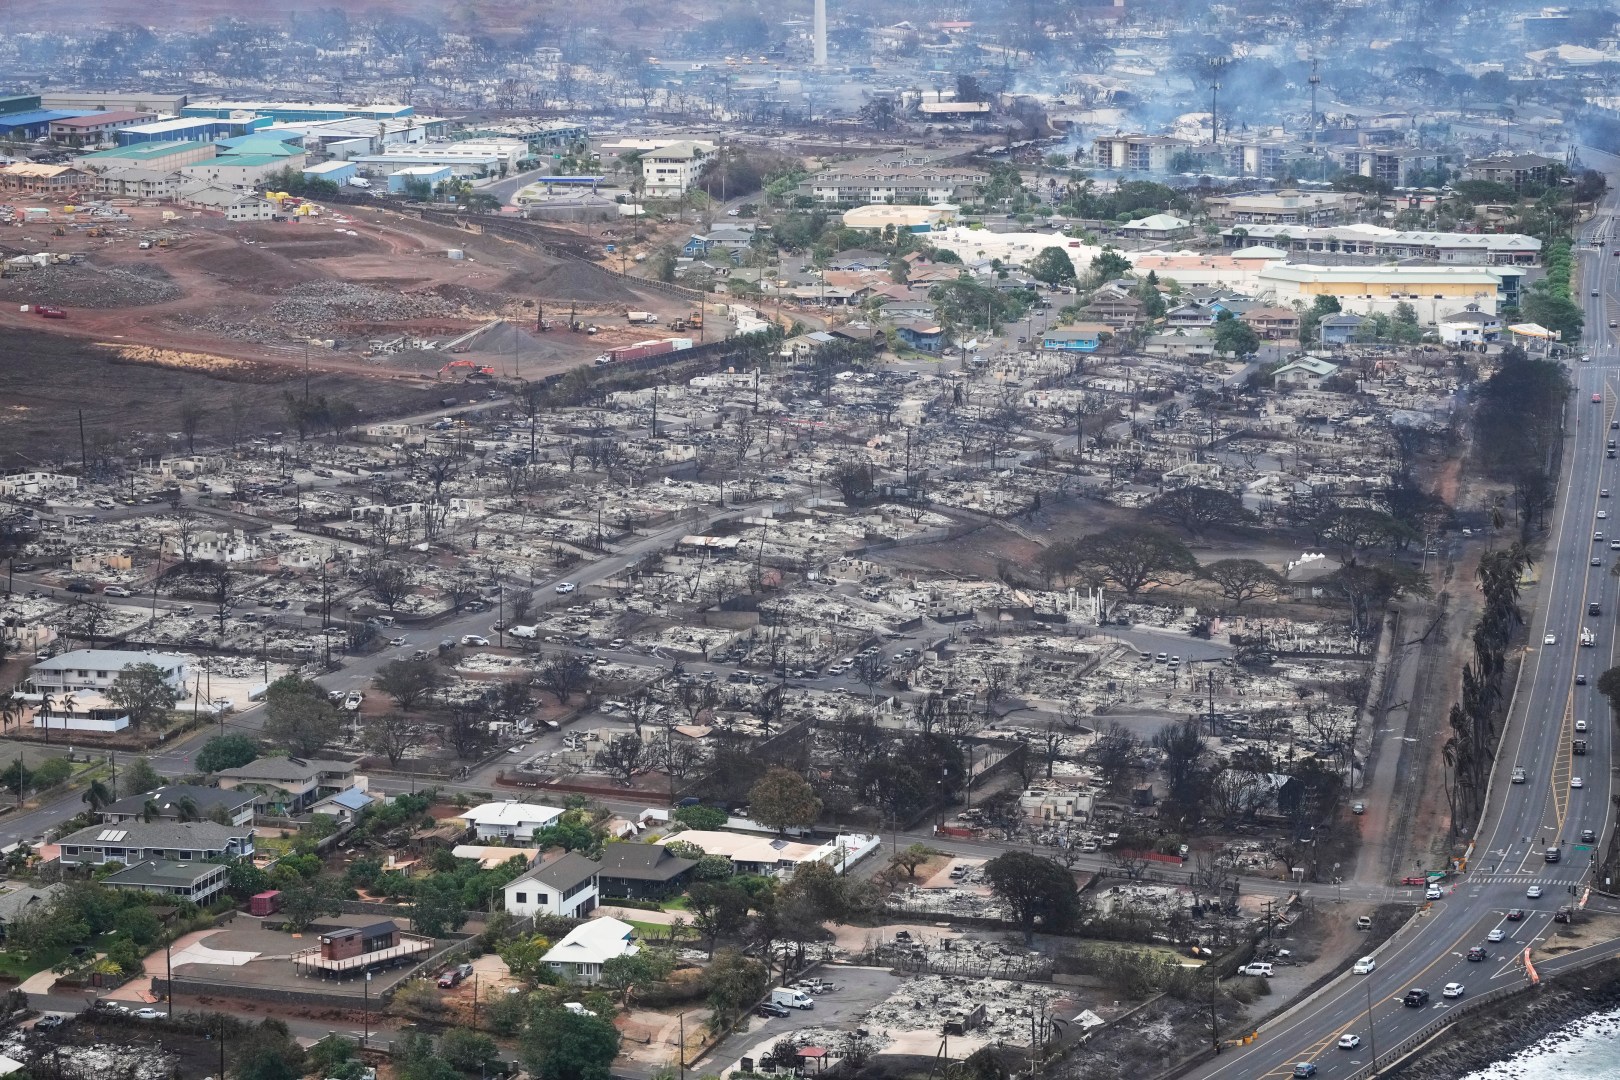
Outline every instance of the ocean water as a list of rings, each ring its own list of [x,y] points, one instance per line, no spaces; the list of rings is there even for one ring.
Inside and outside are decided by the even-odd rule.
[[[1620,1007],[1584,1017],[1551,1034],[1536,1044],[1486,1068],[1469,1074],[1460,1080],[1620,1080]]]

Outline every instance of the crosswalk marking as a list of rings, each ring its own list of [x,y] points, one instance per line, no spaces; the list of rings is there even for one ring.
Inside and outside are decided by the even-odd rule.
[[[1467,885],[1496,884],[1513,884],[1522,886],[1539,885],[1545,887],[1561,887],[1576,883],[1568,879],[1553,879],[1506,874],[1471,874],[1469,877],[1458,882],[1452,887],[1459,887]]]

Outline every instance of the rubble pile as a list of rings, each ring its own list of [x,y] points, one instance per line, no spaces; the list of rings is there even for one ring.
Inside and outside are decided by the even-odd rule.
[[[1026,1044],[1031,1036],[1031,1019],[1047,1014],[1062,994],[1047,986],[987,978],[971,978],[941,975],[921,975],[866,1013],[865,1026],[904,1031],[938,1031],[942,1022],[964,1016],[982,1004],[985,1008],[985,1024],[965,1034],[995,1042]]]
[[[140,266],[99,266],[82,263],[39,267],[23,275],[0,279],[0,299],[94,309],[133,307],[165,303],[181,298],[182,291],[161,268]]]
[[[375,322],[431,317],[454,317],[459,310],[446,300],[430,293],[416,294],[395,292],[345,282],[321,281],[297,285],[286,291],[271,309],[273,318],[299,328],[300,332],[316,333],[334,329],[347,319]]]

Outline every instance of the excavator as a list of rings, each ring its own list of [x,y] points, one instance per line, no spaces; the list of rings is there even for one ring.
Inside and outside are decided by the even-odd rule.
[[[497,373],[495,368],[491,366],[479,365],[472,361],[463,359],[449,362],[439,369],[438,378],[442,379],[459,371],[464,371],[468,380],[493,378]]]

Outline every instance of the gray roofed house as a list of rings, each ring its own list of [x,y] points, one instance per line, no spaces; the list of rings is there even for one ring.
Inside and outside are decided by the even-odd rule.
[[[698,861],[672,855],[662,844],[611,843],[604,847],[601,862],[600,887],[604,895],[642,899],[658,899],[680,891]]]
[[[102,883],[113,888],[123,888],[155,893],[200,904],[205,903],[227,887],[230,869],[224,864],[212,862],[183,862],[168,860],[150,860],[138,863],[105,878]]]
[[[216,810],[222,810],[233,825],[246,825],[252,822],[254,797],[251,793],[197,785],[171,784],[140,794],[129,796],[104,806],[99,812],[104,823],[143,819],[148,802],[154,804],[153,818],[164,820],[179,820],[181,803],[189,798],[194,808],[196,820],[209,819]]]
[[[254,809],[256,814],[267,816],[284,816],[302,812],[320,800],[355,787],[366,790],[368,785],[365,777],[356,775],[357,766],[349,761],[269,757],[258,759],[243,766],[222,770],[216,774],[221,787],[228,790],[248,790],[256,793]]]
[[[6,924],[38,905],[47,904],[65,891],[66,886],[60,883],[52,883],[42,887],[22,886],[0,894],[0,939],[3,939]]]
[[[252,826],[220,825],[212,822],[126,821],[113,824],[97,824],[59,839],[60,861],[63,865],[97,865],[110,862],[128,864],[151,859],[183,862],[250,856],[254,851]]]
[[[534,868],[505,886],[505,906],[507,911],[520,916],[548,914],[581,919],[597,906],[599,891],[598,878],[602,865],[577,853],[570,852]]]

